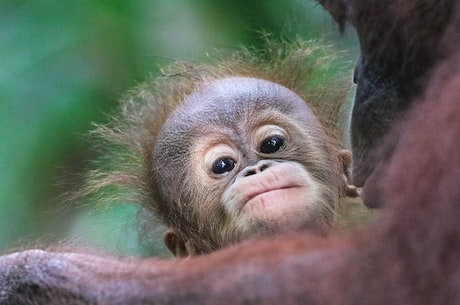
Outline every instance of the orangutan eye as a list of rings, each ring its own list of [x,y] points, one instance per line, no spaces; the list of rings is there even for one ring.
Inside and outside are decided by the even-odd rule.
[[[284,145],[284,138],[278,135],[274,135],[269,137],[262,141],[259,151],[262,153],[267,154],[271,154],[279,151]]]
[[[221,175],[229,172],[233,170],[236,162],[233,159],[229,158],[222,158],[215,161],[212,167],[212,173],[219,175]]]

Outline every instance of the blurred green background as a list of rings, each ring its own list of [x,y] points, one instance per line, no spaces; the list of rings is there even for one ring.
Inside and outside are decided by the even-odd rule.
[[[231,50],[243,45],[261,46],[262,42],[260,30],[287,37],[324,38],[341,48],[350,50],[349,58],[354,59],[356,42],[353,34],[338,35],[336,26],[327,14],[312,0],[264,0],[242,1],[202,0],[198,1],[184,0],[2,0],[0,7],[0,251],[22,243],[30,244],[36,240],[40,243],[70,240],[77,245],[95,245],[115,253],[143,255],[162,253],[161,247],[139,243],[137,231],[135,206],[121,204],[101,210],[88,205],[63,205],[63,194],[77,188],[90,160],[97,158],[85,134],[90,130],[93,122],[104,123],[107,118],[107,114],[116,109],[119,97],[130,88],[149,78],[159,67],[176,59],[198,61],[206,56],[206,52],[217,48]]]

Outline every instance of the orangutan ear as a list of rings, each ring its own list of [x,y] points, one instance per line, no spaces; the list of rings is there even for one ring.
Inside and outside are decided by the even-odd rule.
[[[191,243],[183,239],[182,235],[178,233],[180,232],[175,228],[168,228],[164,234],[164,242],[167,247],[172,253],[175,257],[182,258],[196,255],[195,249]]]
[[[351,173],[352,155],[350,151],[344,149],[339,151],[338,155],[339,161],[342,167],[343,189],[343,193],[345,196],[354,197],[358,197],[359,195],[358,188],[351,184]]]

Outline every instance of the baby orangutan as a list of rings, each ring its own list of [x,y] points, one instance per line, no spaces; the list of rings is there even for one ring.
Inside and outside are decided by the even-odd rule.
[[[327,130],[320,119],[323,114],[323,121],[331,119],[331,103],[341,103],[337,100],[321,106],[321,101],[316,101],[317,109],[311,109],[308,103],[311,96],[300,90],[306,88],[306,84],[297,84],[293,77],[283,81],[279,75],[306,77],[302,69],[313,68],[312,58],[308,63],[307,53],[297,54],[283,54],[285,64],[277,66],[278,70],[262,67],[245,65],[245,61],[227,61],[218,68],[182,66],[185,71],[164,77],[151,88],[144,87],[125,102],[125,113],[120,122],[137,122],[121,132],[118,125],[113,129],[102,128],[102,133],[117,139],[133,140],[131,147],[140,147],[144,166],[145,207],[152,209],[168,228],[164,236],[165,243],[174,255],[180,257],[207,253],[253,236],[284,232],[309,230],[321,234],[326,233],[333,222],[340,197],[356,195],[356,189],[348,184],[348,171],[351,161],[351,153],[341,148],[331,130]],[[294,84],[299,94],[279,83]],[[157,93],[161,87],[163,96]]]
[[[301,98],[287,88],[265,80],[243,77],[230,77],[209,82],[196,90],[174,111],[160,131],[154,148],[153,171],[164,201],[182,221],[167,231],[165,241],[169,249],[177,256],[206,252],[253,235],[298,230],[311,230],[322,233],[326,231],[334,218],[334,212],[340,196],[344,195],[349,188],[344,177],[351,159],[348,151],[333,149],[322,126],[311,110]]]

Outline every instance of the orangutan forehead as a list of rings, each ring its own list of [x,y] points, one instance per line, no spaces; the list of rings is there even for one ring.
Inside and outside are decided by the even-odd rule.
[[[182,110],[189,115],[195,113],[204,113],[209,112],[221,114],[223,116],[235,113],[245,112],[249,109],[253,111],[275,109],[285,113],[297,113],[310,116],[312,113],[305,101],[293,92],[285,87],[275,83],[261,79],[242,77],[231,77],[213,81],[200,87],[186,98],[182,106]]]

